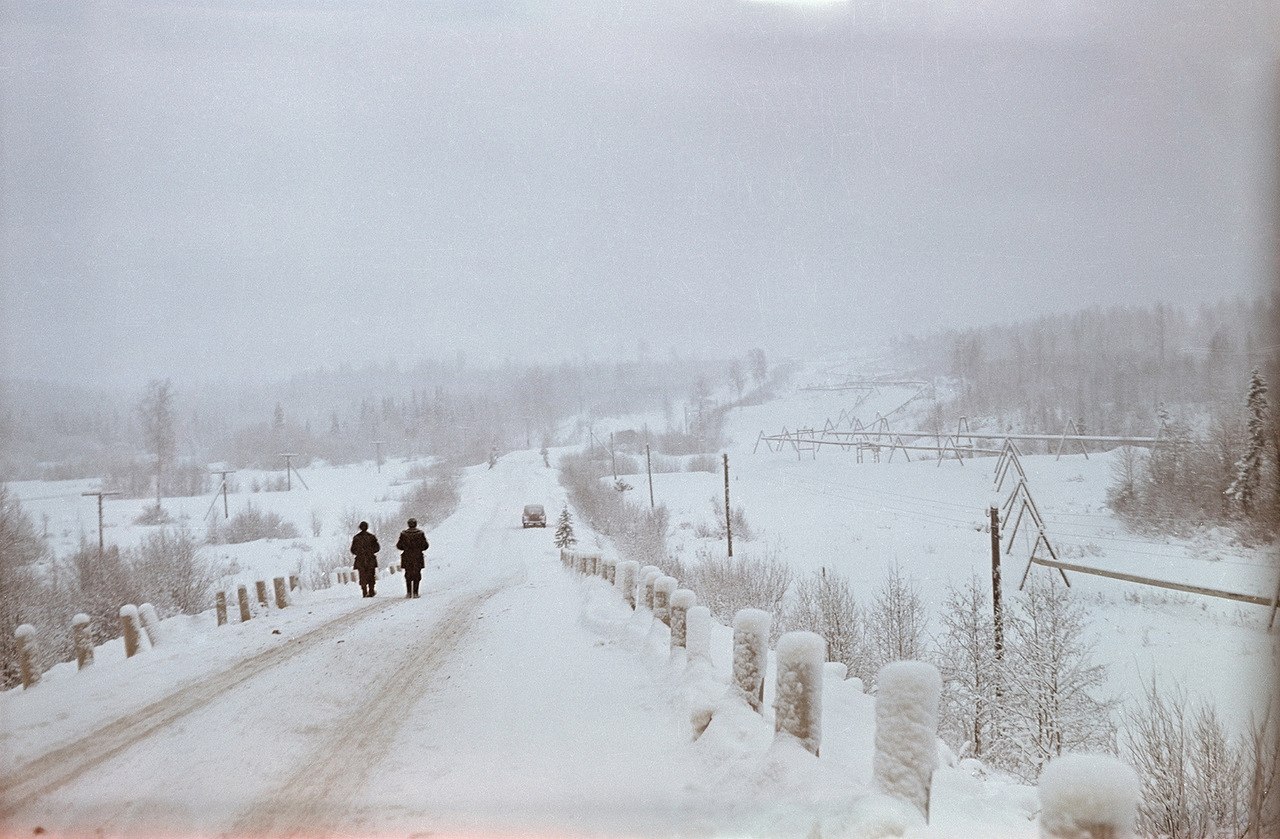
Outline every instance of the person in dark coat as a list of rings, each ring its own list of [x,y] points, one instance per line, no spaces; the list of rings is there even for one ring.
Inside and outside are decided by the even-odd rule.
[[[376,570],[377,566],[376,554],[381,549],[376,536],[368,531],[368,523],[362,520],[359,524],[359,532],[353,536],[350,552],[355,556],[354,569],[359,573],[359,580],[362,590],[362,597],[375,597]]]
[[[402,552],[401,567],[404,573],[407,598],[417,598],[422,571],[425,565],[424,553],[430,547],[424,532],[418,529],[416,519],[410,518],[407,522],[408,528],[402,531],[395,547]]]

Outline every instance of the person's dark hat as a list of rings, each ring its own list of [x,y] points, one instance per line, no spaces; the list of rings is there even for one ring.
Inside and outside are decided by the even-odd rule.
[[[417,527],[417,520],[414,518],[410,518],[407,523],[410,528]]]
[[[369,526],[366,521],[361,521],[359,524],[359,530],[363,531],[367,530]]]

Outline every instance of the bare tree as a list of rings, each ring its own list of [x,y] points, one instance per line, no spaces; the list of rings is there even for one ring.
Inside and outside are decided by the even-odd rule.
[[[790,603],[785,611],[784,623],[789,630],[801,630],[814,632],[826,639],[829,660],[844,663],[850,675],[860,677],[866,685],[874,674],[869,665],[862,614],[847,578],[836,572],[822,568],[797,580]]]
[[[997,723],[1001,693],[1002,660],[997,659],[994,649],[994,621],[983,582],[975,576],[962,588],[949,587],[943,613],[944,632],[940,641],[940,669],[943,680],[941,707],[941,725],[954,744],[962,744],[958,751],[981,757],[998,748]]]
[[[169,380],[152,379],[148,383],[138,406],[138,412],[143,425],[144,441],[148,452],[156,459],[156,506],[159,507],[162,495],[162,484],[164,472],[172,465],[176,455],[176,436],[172,386]]]
[[[902,576],[900,568],[895,564],[876,595],[867,618],[867,635],[870,651],[872,672],[878,673],[884,665],[901,660],[926,660],[926,631],[927,617],[922,600],[913,580]]]
[[[732,359],[728,368],[728,378],[736,393],[739,399],[742,397],[746,383],[746,379],[741,362],[737,359]]]

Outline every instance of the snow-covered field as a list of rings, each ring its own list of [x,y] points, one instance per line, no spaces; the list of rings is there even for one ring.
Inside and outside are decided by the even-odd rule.
[[[565,499],[554,472],[532,450],[464,471],[458,512],[432,531],[421,600],[404,600],[397,577],[380,580],[378,598],[363,600],[354,585],[302,592],[290,607],[218,628],[211,613],[167,620],[162,645],[128,660],[119,641],[102,646],[91,669],[59,664],[33,690],[0,693],[3,833],[73,835],[447,835],[812,836],[823,836],[1035,837],[1036,790],[992,776],[970,761],[937,770],[928,826],[871,788],[874,699],[830,672],[824,685],[821,759],[773,736],[770,671],[763,718],[724,700],[731,654],[729,629],[715,630],[714,668],[693,666],[668,652],[668,629],[629,609],[604,580],[582,578],[561,566],[550,529],[520,529],[521,505],[542,502],[553,519]],[[915,581],[935,614],[947,585],[989,571],[989,537],[980,530],[991,498],[993,459],[855,464],[852,453],[821,451],[816,459],[752,448],[758,431],[820,424],[849,404],[836,394],[801,394],[729,414],[731,493],[757,534],[742,550],[770,542],[797,568],[839,568],[868,598],[894,562]],[[1151,676],[1179,681],[1238,720],[1266,696],[1272,647],[1265,610],[1073,574],[1093,618],[1093,631],[1115,694],[1132,697]],[[1107,456],[1026,457],[1031,484],[1057,545],[1076,561],[1268,595],[1276,582],[1265,558],[1217,539],[1161,544],[1130,534],[1104,508]],[[306,469],[309,490],[231,495],[232,512],[249,500],[294,522],[301,538],[212,548],[237,564],[236,582],[290,573],[302,556],[340,556],[349,537],[339,525],[346,509],[367,517],[395,511],[407,464]],[[11,485],[61,552],[97,527],[89,482]],[[722,476],[708,473],[655,473],[655,494],[673,510],[674,545],[686,555],[713,542],[693,536],[695,522],[711,523],[711,499],[723,492]],[[108,501],[107,540],[129,545],[147,530],[129,523],[147,502]],[[199,522],[211,499],[166,500],[170,512]],[[903,393],[888,390],[859,408],[865,419],[901,404]],[[691,719],[710,704],[720,708],[706,734],[694,740]],[[1004,584],[1013,595],[1026,550],[1009,557]],[[320,511],[322,536],[310,536],[312,510]]]

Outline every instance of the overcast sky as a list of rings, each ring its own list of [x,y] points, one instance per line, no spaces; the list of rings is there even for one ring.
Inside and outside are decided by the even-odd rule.
[[[276,375],[319,364],[430,357],[557,359],[586,353],[633,357],[641,340],[654,352],[734,354],[754,345],[799,355],[906,331],[969,325],[1100,303],[1185,302],[1264,289],[1271,194],[1269,107],[1274,101],[1280,5],[1262,0],[1052,0],[864,0],[802,4],[709,0],[510,0],[64,3],[0,1],[0,369],[53,380],[130,384],[151,376]]]

